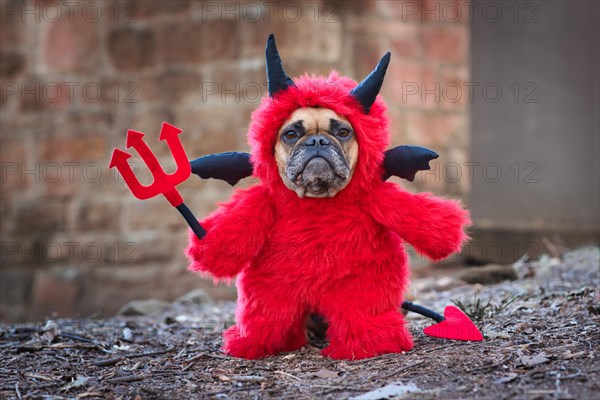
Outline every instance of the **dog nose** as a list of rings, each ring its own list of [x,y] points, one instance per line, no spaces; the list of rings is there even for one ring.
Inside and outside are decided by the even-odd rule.
[[[332,144],[330,140],[326,137],[323,135],[318,134],[318,135],[310,135],[304,143],[305,146],[327,146]]]

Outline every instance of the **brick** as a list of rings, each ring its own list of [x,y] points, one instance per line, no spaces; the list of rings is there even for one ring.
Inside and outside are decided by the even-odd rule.
[[[400,21],[403,23],[410,22],[422,22],[421,10],[422,6],[421,0],[385,0],[376,2],[378,7],[379,14],[387,18],[391,18],[395,20]]]
[[[445,66],[440,68],[438,75],[440,84],[441,96],[442,100],[440,105],[443,110],[456,111],[465,111],[469,101],[473,101],[481,92],[482,85],[473,88],[474,94],[470,100],[470,93],[471,89],[468,84],[469,78],[469,69],[465,66]]]
[[[56,80],[46,80],[41,76],[32,75],[18,82],[18,94],[10,96],[17,99],[19,103],[20,110],[24,112],[33,113],[49,110],[57,110],[71,108],[74,104],[78,104],[82,99],[86,100],[85,94],[89,93],[89,97],[94,96],[100,91],[100,88],[96,89],[96,82],[84,82]]]
[[[391,136],[390,147],[392,147],[404,144],[412,144],[407,137],[406,128],[406,121],[405,110],[401,107],[396,104],[390,104],[388,110],[388,114],[391,120],[390,124],[391,132]]]
[[[0,319],[5,323],[13,323],[22,322],[27,320],[27,307],[30,302],[26,302],[18,304],[10,304],[2,302],[0,305]]]
[[[217,208],[217,203],[228,201],[231,197],[233,190],[244,187],[244,182],[240,182],[235,189],[225,182],[217,180],[209,180],[203,181],[198,179],[191,182],[186,186],[182,188],[182,193],[185,193],[186,199],[186,203],[194,213],[198,219],[202,219],[212,212]],[[187,237],[181,242],[182,243],[187,243]],[[249,181],[254,178],[248,178]]]
[[[464,166],[468,161],[468,157],[466,152],[458,146],[453,146],[447,153],[445,161],[447,163],[453,163],[453,168],[448,168],[445,174],[448,178],[446,179],[444,192],[451,196],[456,197],[468,195],[470,187],[469,180],[470,178],[468,168]],[[454,165],[458,166],[458,172],[454,166]]]
[[[202,47],[202,36],[204,33],[202,24],[191,24],[170,23],[158,28],[157,41],[158,53],[164,63],[170,64],[180,62],[200,62],[203,60]]]
[[[80,231],[72,233],[74,229],[70,229],[71,233],[61,233],[53,235],[50,240],[45,245],[45,260],[47,264],[65,265],[74,265],[80,268],[87,267],[91,267],[95,268],[99,266],[110,265],[128,266],[135,265],[138,248],[133,241],[128,238],[122,238],[118,236],[116,232],[88,231]]]
[[[26,304],[29,300],[30,293],[33,279],[33,271],[28,268],[3,268],[0,271],[0,303],[13,305]]]
[[[48,109],[68,108],[79,100],[79,94],[77,90],[73,90],[69,83],[63,82],[53,82],[50,84],[46,84],[42,93],[42,99],[46,104]]]
[[[122,70],[135,70],[154,65],[156,58],[156,46],[154,34],[150,29],[138,28],[126,26],[117,29],[109,33],[108,40],[108,46],[109,52],[113,65]]]
[[[415,180],[411,186],[418,192],[423,192],[444,193],[445,181],[443,174],[443,170],[447,159],[444,151],[437,149],[433,149],[439,154],[440,158],[432,161],[430,163],[431,170],[421,171],[416,175]]]
[[[78,207],[76,223],[76,229],[84,231],[91,231],[95,232],[105,230],[114,230],[118,229],[121,217],[120,206],[118,202],[91,199],[86,201],[85,201]]]
[[[190,2],[186,0],[172,0],[168,1],[135,1],[135,7],[130,9],[121,7],[123,13],[131,14],[132,18],[146,18],[160,15],[181,13],[189,10],[190,6]]]
[[[406,113],[407,135],[407,139],[411,144],[435,148],[441,148],[445,147],[452,141],[453,137],[460,136],[461,131],[465,129],[463,116],[455,114],[450,114],[430,113],[415,111],[410,111]]]
[[[3,23],[0,23],[0,48],[4,51],[17,49],[22,45],[24,36],[25,25],[21,19],[21,7],[23,7],[23,3],[19,1],[6,1],[1,3],[0,12],[0,19]]]
[[[20,110],[24,112],[36,112],[43,111],[45,107],[45,103],[42,98],[42,85],[39,78],[34,76],[29,76],[20,82],[19,83],[19,89],[18,98]]]
[[[368,39],[373,40],[382,40],[388,38],[411,37],[417,37],[421,29],[420,24],[410,23],[400,23],[395,19],[389,19],[375,18],[371,16],[362,16],[358,17],[348,17],[345,28],[354,40]]]
[[[23,235],[36,236],[45,235],[60,231],[64,228],[64,217],[65,211],[62,203],[55,201],[49,201],[43,198],[33,201],[24,202],[15,206],[15,214],[14,233]]]
[[[146,231],[134,234],[127,235],[127,241],[133,244],[132,250],[127,261],[134,264],[140,264],[147,262],[167,261],[173,258],[175,254],[173,250],[173,242],[170,234],[159,230],[153,231]],[[168,209],[169,206],[165,204],[164,212],[169,211],[177,212],[178,211]]]
[[[135,201],[129,202],[126,207],[128,219],[128,229],[132,231],[161,230],[166,232],[174,230],[185,230],[187,226],[186,222],[181,216],[177,210],[172,210],[166,200],[161,198],[155,198],[143,202]],[[195,183],[199,184],[200,180]]]
[[[249,121],[242,121],[237,118],[236,113],[237,108],[234,103],[232,107],[224,106],[198,110],[180,110],[177,113],[177,123],[182,127],[189,127],[186,132],[181,138],[189,158],[195,158],[207,154],[218,152],[242,150],[246,150],[246,134]]]
[[[390,41],[391,50],[390,50],[393,55],[395,60],[404,60],[413,61],[421,59],[422,49],[420,43],[414,38],[395,38]]]
[[[78,270],[73,268],[60,268],[49,270],[38,270],[35,276],[32,291],[33,303],[28,317],[33,320],[39,320],[54,314],[61,316],[71,315],[76,305],[79,293],[78,282]]]
[[[293,24],[294,29],[284,29],[277,37],[277,45],[283,60],[289,64],[294,60],[299,59],[307,59],[335,63],[341,56],[343,33],[341,23],[327,23],[315,24],[313,18],[308,15],[302,18],[297,22]]]
[[[160,158],[166,158],[170,157],[170,152],[168,146],[158,140],[161,127],[163,122],[174,124],[175,118],[173,110],[169,106],[165,106],[139,110],[132,115],[132,119],[130,124],[130,128],[142,132],[146,134],[145,139],[155,155]],[[127,132],[123,131],[122,138],[124,140]],[[184,130],[184,135],[186,134],[186,130]]]
[[[0,76],[4,79],[8,78],[9,79],[13,77],[19,73],[24,68],[25,64],[25,59],[23,55],[16,52],[0,52]]]
[[[461,0],[423,0],[421,8],[421,20],[424,22],[448,23],[455,24],[464,24],[469,22],[469,10],[470,2]]]
[[[242,68],[237,66],[233,67],[222,67],[213,69],[212,73],[204,80],[198,93],[200,101],[208,106],[220,106],[224,105],[235,106],[246,104],[251,105],[255,108],[259,105],[262,98],[268,94],[268,88],[265,70],[264,66],[251,68]],[[294,77],[294,70],[291,69],[287,72]]]
[[[53,72],[77,72],[82,73],[95,71],[103,64],[100,62],[99,41],[99,32],[97,23],[85,21],[80,13],[74,13],[73,22],[69,21],[69,16],[67,12],[58,21],[48,24],[47,31],[44,37],[43,60]]]
[[[386,77],[386,84],[384,84],[384,96],[390,101],[389,99],[404,107],[430,110],[438,107],[441,100],[439,93],[439,83],[436,78],[434,69],[429,64],[396,62],[390,64]]]
[[[9,194],[16,194],[25,190],[31,186],[32,182],[23,176],[23,169],[26,162],[28,153],[25,141],[20,138],[16,138],[10,139],[2,137],[0,148],[1,178],[2,188],[0,195],[3,198]]]
[[[107,148],[106,137],[98,132],[98,134],[89,134],[78,136],[68,136],[48,137],[41,140],[39,161],[59,163],[76,162],[87,162],[105,160],[107,153]]]
[[[379,14],[384,17],[391,18],[402,23],[425,23],[429,22],[438,23],[451,23],[462,24],[468,22],[469,18],[469,2],[458,0],[386,0],[377,2]]]
[[[166,24],[158,29],[157,39],[158,53],[163,62],[168,64],[177,63],[189,63],[212,62],[220,60],[231,60],[236,57],[238,50],[238,45],[235,22],[226,21],[210,21],[202,23],[190,23],[184,24],[180,22]]]
[[[160,270],[164,269],[164,265],[146,265],[142,266],[128,265],[127,268],[120,268],[99,266],[93,269],[89,277],[84,284],[84,291],[85,295],[81,300],[81,304],[80,309],[87,310],[102,310],[103,316],[112,316],[125,304],[130,301],[151,298],[156,298],[155,293],[160,286],[164,286],[165,281],[161,279]]]
[[[186,96],[200,93],[201,83],[201,77],[199,73],[178,67],[171,67],[156,75],[148,75],[143,77],[140,82],[140,100],[143,102],[153,102],[161,104],[167,104],[171,101],[183,99]]]
[[[464,63],[467,58],[468,46],[468,37],[467,28],[460,26],[425,26],[423,29],[423,43],[425,54],[428,60],[444,63]]]
[[[380,59],[385,53],[376,41],[358,39],[354,42],[352,51],[353,59],[354,78],[358,82],[368,75],[378,63]]]
[[[140,89],[140,76],[136,74],[134,75],[119,75],[105,78],[92,83],[93,87],[89,89],[89,92],[86,96],[86,92],[82,90],[83,100],[93,104],[101,104],[109,107],[114,106],[121,108],[126,107],[130,107],[141,102]],[[100,92],[98,96],[98,91]]]
[[[279,43],[279,39],[284,33],[286,24],[279,19],[273,19],[273,21],[269,21],[268,18],[264,18],[254,23],[242,23],[238,25],[240,42],[240,57],[264,57],[266,39],[270,33],[274,33],[277,39],[278,47],[282,52],[284,49]]]

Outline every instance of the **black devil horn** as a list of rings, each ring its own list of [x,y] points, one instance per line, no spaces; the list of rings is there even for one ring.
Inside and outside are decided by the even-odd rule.
[[[360,102],[366,115],[369,113],[370,109],[376,98],[381,88],[391,57],[391,53],[387,52],[381,59],[375,69],[354,88],[350,93]]]
[[[273,96],[274,94],[291,86],[295,86],[293,81],[285,72],[282,65],[282,61],[280,57],[275,42],[274,34],[270,34],[266,46],[266,68],[267,72],[269,96]]]

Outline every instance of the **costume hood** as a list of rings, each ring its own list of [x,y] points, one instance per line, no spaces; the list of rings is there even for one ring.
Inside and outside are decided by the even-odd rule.
[[[353,195],[369,190],[373,185],[382,181],[384,152],[388,146],[390,138],[387,108],[381,96],[377,95],[381,86],[390,57],[390,53],[386,54],[372,73],[359,84],[349,78],[341,76],[333,70],[328,77],[305,75],[292,80],[284,71],[275,44],[273,34],[267,40],[267,74],[269,82],[269,96],[264,98],[258,108],[252,115],[248,136],[254,172],[270,190],[287,190],[279,174],[275,159],[274,150],[279,130],[283,124],[296,109],[307,107],[318,107],[329,108],[347,119],[353,127],[359,147],[357,164],[351,182],[333,198]]]

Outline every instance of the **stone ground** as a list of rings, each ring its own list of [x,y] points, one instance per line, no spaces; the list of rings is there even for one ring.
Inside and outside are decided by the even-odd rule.
[[[126,316],[97,320],[54,320],[37,324],[3,325],[0,334],[0,397],[13,399],[108,398],[298,398],[337,398],[382,399],[387,398],[592,399],[600,392],[600,363],[597,358],[600,345],[599,248],[585,248],[563,254],[560,258],[543,257],[537,261],[521,261],[510,267],[514,280],[492,283],[490,279],[478,279],[482,270],[473,268],[471,278],[432,278],[418,279],[413,282],[419,303],[440,311],[454,299],[476,322],[486,338],[483,342],[454,342],[424,336],[422,329],[432,323],[422,317],[408,315],[415,342],[415,349],[405,354],[386,355],[362,361],[337,361],[324,358],[318,352],[326,343],[312,338],[310,345],[299,351],[257,361],[240,360],[226,356],[219,351],[222,330],[233,322],[234,303],[215,303],[191,304],[194,300],[176,303],[151,316]],[[465,280],[487,282],[466,285]]]

